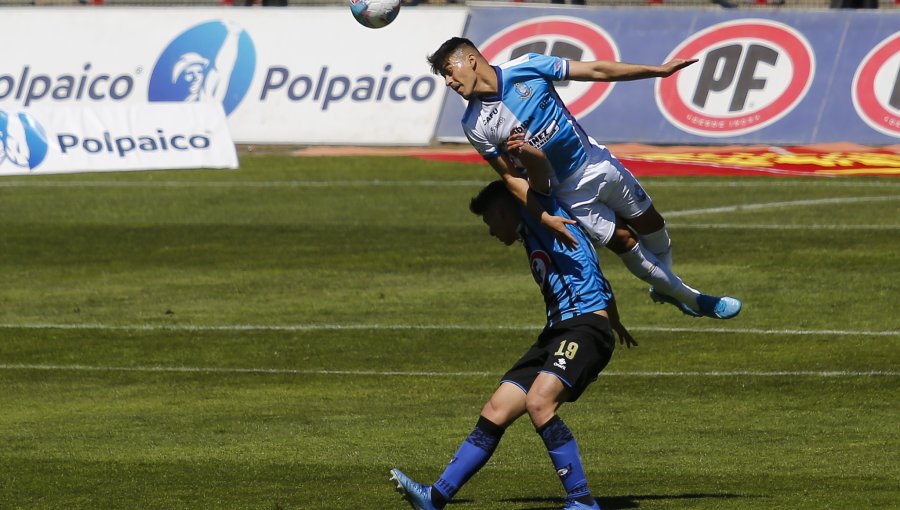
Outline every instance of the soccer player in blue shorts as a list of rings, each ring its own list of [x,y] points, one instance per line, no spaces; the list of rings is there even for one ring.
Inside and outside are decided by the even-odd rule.
[[[735,298],[706,295],[687,285],[672,271],[671,242],[662,216],[656,211],[649,196],[632,175],[608,150],[586,134],[556,93],[553,82],[565,80],[588,81],[624,81],[669,76],[697,60],[675,59],[658,67],[607,61],[580,62],[531,53],[497,66],[491,66],[470,40],[454,36],[427,58],[433,72],[444,77],[446,85],[470,102],[461,123],[469,141],[499,174],[513,194],[561,238],[572,242],[563,221],[541,212],[534,198],[529,199],[528,185],[520,169],[522,162],[509,151],[508,139],[520,133],[528,145],[542,151],[552,169],[551,177],[556,195],[588,232],[592,239],[616,252],[633,274],[650,284],[650,295],[655,301],[671,303],[688,315],[726,319],[737,316],[742,304]],[[627,229],[616,228],[617,216],[627,225]]]
[[[613,330],[618,333],[620,341],[629,346],[637,344],[620,322],[611,289],[603,275],[591,243],[579,226],[570,224],[566,227],[578,242],[577,247],[569,248],[518,203],[502,181],[491,182],[470,202],[472,213],[482,216],[492,235],[507,245],[522,240],[535,279],[544,296],[547,314],[547,324],[535,343],[501,379],[500,385],[483,408],[473,431],[462,444],[438,480],[430,486],[417,483],[396,468],[390,471],[398,489],[416,510],[442,509],[460,489],[491,457],[507,427],[526,412],[543,442],[566,492],[567,503],[563,510],[600,510],[589,489],[574,435],[556,412],[562,403],[575,401],[596,378],[610,360],[615,345]],[[536,195],[547,212],[563,218],[570,217],[564,208],[550,195]]]

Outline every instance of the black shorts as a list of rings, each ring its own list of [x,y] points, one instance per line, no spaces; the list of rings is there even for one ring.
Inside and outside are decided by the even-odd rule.
[[[539,373],[548,372],[558,377],[570,391],[569,402],[577,400],[584,391],[597,377],[610,361],[615,344],[608,319],[600,315],[589,313],[566,320],[544,330],[527,353],[501,378],[501,382],[510,382],[515,384],[527,393]]]

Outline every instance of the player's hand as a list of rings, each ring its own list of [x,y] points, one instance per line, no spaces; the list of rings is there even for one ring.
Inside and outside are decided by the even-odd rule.
[[[633,346],[638,346],[638,343],[626,328],[622,324],[617,322],[617,323],[612,325],[613,330],[618,338],[620,345],[624,345],[629,349]]]
[[[665,63],[660,66],[662,69],[661,73],[661,77],[668,77],[676,72],[697,62],[698,62],[698,59],[683,59],[677,58],[669,61]]]
[[[521,155],[522,149],[527,142],[525,140],[525,136],[524,132],[515,132],[510,134],[506,142],[507,150],[510,154],[517,156]]]
[[[551,215],[548,213],[544,213],[541,218],[541,224],[548,228],[558,241],[570,249],[575,249],[578,245],[578,241],[567,227],[567,225],[576,225],[577,221],[570,219]]]

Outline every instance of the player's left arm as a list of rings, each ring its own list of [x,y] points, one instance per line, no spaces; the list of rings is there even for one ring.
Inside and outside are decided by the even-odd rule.
[[[568,66],[568,72],[567,79],[578,81],[627,81],[651,78],[665,78],[684,68],[697,62],[699,59],[681,59],[677,58],[660,65],[633,64],[621,62],[600,60],[596,61],[569,61]]]
[[[617,307],[615,297],[611,295],[606,312],[609,318],[611,327],[617,337],[618,337],[619,343],[624,345],[629,349],[633,346],[638,346],[638,342],[634,338],[621,322],[620,316]]]

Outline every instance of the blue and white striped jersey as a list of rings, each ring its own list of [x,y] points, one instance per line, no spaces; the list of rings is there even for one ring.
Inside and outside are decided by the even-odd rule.
[[[529,258],[532,273],[543,294],[546,306],[549,327],[561,321],[583,314],[606,309],[612,296],[612,291],[599,266],[596,252],[587,236],[578,226],[572,225],[567,226],[578,241],[578,245],[573,251],[557,240],[554,236],[524,209],[520,208],[522,221],[519,232]],[[554,198],[541,196],[539,200],[548,213],[565,218],[572,217]]]
[[[558,57],[531,53],[494,67],[498,80],[498,92],[497,96],[483,97],[474,96],[470,101],[462,122],[464,131],[471,144],[486,160],[498,157],[505,148],[505,142],[512,132],[524,132],[529,143],[545,153],[555,171],[557,182],[562,182],[585,164],[591,157],[598,158],[598,147],[591,144],[589,137],[568,110],[558,95],[552,82],[568,79],[568,61]],[[601,157],[610,157],[608,151],[603,150]]]

